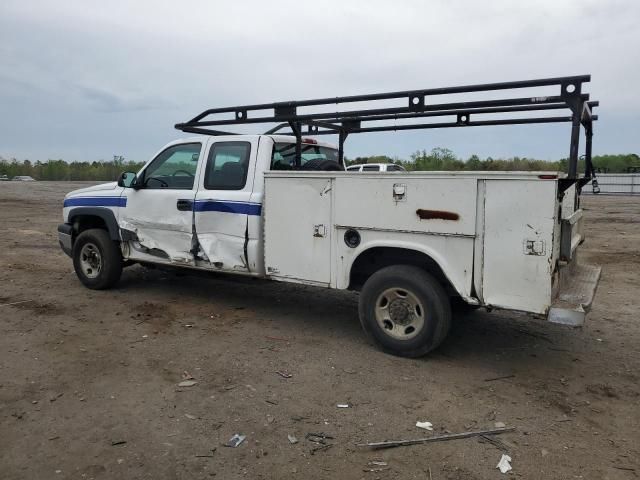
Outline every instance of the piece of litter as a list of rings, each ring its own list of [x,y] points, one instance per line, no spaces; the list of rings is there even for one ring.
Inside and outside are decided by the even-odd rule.
[[[510,463],[512,459],[509,455],[502,454],[501,458],[499,462],[496,467],[497,468],[504,474],[512,470]]]
[[[141,337],[144,339],[148,338],[148,334],[147,336],[146,334]]]
[[[178,387],[190,387],[194,386],[198,384],[198,382],[194,380],[186,380],[179,383],[178,382]]]
[[[128,442],[124,440],[118,440],[116,441],[112,441],[111,444],[112,446],[116,446],[125,444]]]
[[[194,415],[190,414],[185,414],[185,417],[191,420],[194,420],[198,418]]]
[[[183,326],[186,328],[191,328],[195,325],[191,324],[184,324]]]
[[[224,446],[234,448],[238,447],[246,438],[246,436],[244,435],[238,434],[234,434],[227,443],[224,444]]]
[[[336,404],[337,408],[350,408],[351,406],[350,404],[346,403],[344,404]]]
[[[276,418],[272,415],[267,415],[266,417],[268,424],[273,423],[273,422],[275,419]]]
[[[120,458],[118,460],[117,458],[117,463],[120,464],[124,463],[124,459]]]
[[[506,426],[504,422],[495,422],[494,425],[497,428],[505,428]]]
[[[424,429],[431,431],[433,431],[433,426],[431,422],[426,421],[422,422],[418,421],[416,423],[416,427]]]
[[[541,448],[541,455],[544,457],[548,455],[549,454],[548,450],[547,450],[543,448],[542,450]]]
[[[293,435],[287,435],[288,439],[291,444],[295,444],[298,443],[298,438]]]
[[[387,466],[388,464],[387,462],[381,461],[372,461],[368,462],[368,465],[373,466]]]
[[[384,448],[389,448],[412,445],[423,444],[433,442],[456,440],[466,438],[488,435],[495,435],[514,431],[516,427],[507,427],[509,428],[475,431],[471,431],[451,434],[436,435],[430,437],[405,440],[396,440],[355,444],[359,447]]]
[[[182,374],[182,379],[185,380],[193,380],[194,378],[189,372],[185,370]]]
[[[285,371],[278,371],[274,372],[276,373],[282,377],[288,379],[288,378],[292,378],[293,375]]]

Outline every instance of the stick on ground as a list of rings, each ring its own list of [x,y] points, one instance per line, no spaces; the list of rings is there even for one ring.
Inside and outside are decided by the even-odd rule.
[[[361,447],[384,448],[389,448],[401,446],[413,445],[441,441],[454,440],[487,435],[494,435],[514,431],[516,427],[507,427],[487,430],[463,432],[452,434],[438,435],[430,437],[416,439],[375,442],[357,444],[355,445]]]

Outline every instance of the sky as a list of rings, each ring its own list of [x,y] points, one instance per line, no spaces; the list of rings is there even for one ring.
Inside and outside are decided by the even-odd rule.
[[[260,1],[67,0],[63,1],[3,0],[0,4],[0,157],[37,160],[61,158],[72,161],[110,159],[116,154],[135,161],[146,161],[166,143],[185,135],[173,128],[174,123],[188,120],[204,109],[246,104],[584,74],[593,75],[585,90],[601,103],[594,131],[594,153],[640,153],[640,28],[640,3],[636,0],[537,0],[533,2],[502,0],[480,2],[474,0]],[[344,146],[348,157],[382,154],[406,159],[417,150],[445,147],[464,159],[473,154],[497,158],[516,156],[551,160],[568,156],[570,126],[565,124],[460,128],[353,135]],[[261,133],[259,126],[246,132]]]

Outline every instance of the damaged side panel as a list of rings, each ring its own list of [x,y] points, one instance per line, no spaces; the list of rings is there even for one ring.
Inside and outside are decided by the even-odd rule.
[[[181,211],[176,208],[178,200],[193,197],[194,193],[190,191],[180,190],[162,190],[158,189],[140,190],[127,189],[127,207],[120,212],[119,226],[129,239],[129,251],[125,252],[128,258],[146,260],[148,255],[167,260],[172,263],[183,265],[194,265],[194,259],[191,252],[193,235],[193,214],[189,211]]]

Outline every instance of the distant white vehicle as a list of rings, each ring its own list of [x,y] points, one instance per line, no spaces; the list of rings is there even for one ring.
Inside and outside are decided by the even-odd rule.
[[[346,168],[347,171],[370,172],[386,172],[399,171],[403,172],[407,170],[400,165],[395,164],[391,163],[375,163],[373,164],[363,164],[353,165]]]
[[[29,176],[14,176],[12,180],[15,181],[35,181],[35,179],[33,177]]]
[[[0,175],[0,181],[7,181],[9,180],[8,176],[3,174],[4,175]]]

